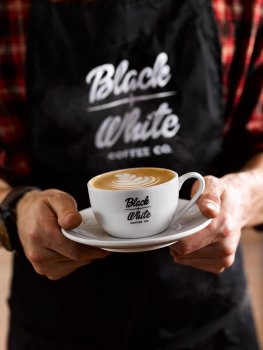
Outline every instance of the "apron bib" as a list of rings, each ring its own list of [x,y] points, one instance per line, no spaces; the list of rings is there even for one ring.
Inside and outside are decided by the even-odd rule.
[[[73,193],[78,199],[82,194],[88,179],[101,172],[127,167],[142,166],[155,166],[172,168],[180,174],[187,171],[216,172],[215,164],[220,151],[223,122],[222,113],[222,96],[220,80],[220,53],[214,21],[208,1],[141,0],[85,1],[58,3],[46,0],[33,1],[30,26],[30,35],[27,62],[29,109],[31,118],[33,171],[37,183],[44,188],[57,186]],[[79,183],[83,188],[77,189]]]
[[[64,1],[32,0],[27,57],[27,86],[29,105],[34,184],[43,188],[59,188],[72,194],[76,199],[80,209],[88,206],[87,180],[98,173],[118,168],[138,166],[158,166],[175,169],[179,174],[189,171],[216,174],[215,164],[221,149],[223,127],[220,52],[213,14],[209,0],[130,0]],[[11,304],[13,319],[23,320],[25,332],[32,341],[32,348],[55,349],[113,349],[117,350],[140,349],[163,349],[175,340],[183,346],[183,340],[195,339],[194,334],[205,325],[220,317],[241,299],[243,275],[239,274],[237,288],[230,268],[223,278],[174,264],[167,248],[154,251],[135,254],[112,254],[106,258],[83,267],[60,281],[53,282],[36,274],[30,264],[22,257],[16,257]],[[30,285],[29,297],[21,286]],[[200,338],[209,336],[207,328]]]

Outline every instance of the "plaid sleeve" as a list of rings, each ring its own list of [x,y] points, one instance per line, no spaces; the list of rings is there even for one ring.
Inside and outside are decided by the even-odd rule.
[[[263,0],[235,0],[229,1],[213,0],[213,6],[218,26],[222,49],[222,61],[224,68],[223,84],[226,107],[225,112],[225,147],[226,161],[231,162],[234,169],[236,169],[243,165],[245,161],[257,152],[263,151],[263,97],[262,93],[263,77]]]
[[[25,29],[27,22],[28,2],[24,0],[1,0],[0,5],[0,175],[12,183],[15,178],[18,182],[23,178],[27,177],[30,171],[29,158],[27,152],[25,124],[26,126],[26,106],[24,60],[25,62]]]
[[[250,153],[254,153],[259,151],[263,151],[263,72],[263,0],[258,1],[252,1],[248,13],[243,10],[244,12],[243,16],[245,17],[244,23],[251,23],[244,28],[240,34],[244,35],[247,39],[247,54],[244,59],[247,63],[247,67],[244,72],[243,90],[241,94],[235,110],[236,118],[235,127],[239,124],[241,128],[243,126],[250,142]]]

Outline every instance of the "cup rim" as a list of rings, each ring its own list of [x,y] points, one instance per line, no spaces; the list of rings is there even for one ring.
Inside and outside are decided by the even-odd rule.
[[[155,189],[153,188],[158,188],[162,186],[171,181],[179,178],[179,176],[177,172],[171,169],[162,167],[152,167],[148,166],[150,167],[134,167],[119,169],[117,169],[106,172],[96,175],[90,179],[89,179],[87,183],[88,187],[95,191],[122,192],[129,191],[127,192],[134,191],[132,192],[145,190],[148,188]],[[114,173],[118,171],[127,170],[127,171],[133,169],[131,170],[138,169],[152,169],[163,170],[167,170],[174,174],[175,176],[169,180],[160,184],[152,186],[140,188],[132,189],[116,189],[118,190],[112,189],[104,189],[96,187],[91,184],[91,182],[100,177],[106,174]]]

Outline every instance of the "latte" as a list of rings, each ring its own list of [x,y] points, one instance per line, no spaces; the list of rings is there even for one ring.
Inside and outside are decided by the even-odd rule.
[[[173,172],[167,169],[157,168],[132,168],[130,169],[118,170],[100,175],[94,178],[91,182],[91,186],[99,189],[110,190],[128,190],[139,189],[159,185],[168,181],[172,179],[176,176]]]
[[[171,170],[162,168],[138,167],[112,171],[98,175],[89,180],[87,184],[91,207],[96,218],[99,224],[105,232],[115,237],[126,239],[141,238],[151,236],[164,231],[169,225],[176,211],[179,198],[179,193],[182,186],[185,181],[191,178],[199,180],[199,188],[191,199],[177,213],[177,218],[183,214],[194,205],[196,201],[204,190],[205,182],[202,176],[195,172],[191,172],[184,174],[179,177],[177,173]]]

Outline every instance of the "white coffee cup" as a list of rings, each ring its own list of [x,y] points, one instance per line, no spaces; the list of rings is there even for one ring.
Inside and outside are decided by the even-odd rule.
[[[113,236],[121,238],[140,238],[155,235],[165,230],[169,225],[174,215],[178,218],[189,210],[198,199],[202,193],[205,187],[205,182],[203,176],[196,172],[190,172],[180,176],[173,170],[162,168],[141,167],[113,171],[101,174],[90,179],[88,183],[88,190],[92,209],[98,222],[107,233]],[[199,181],[199,188],[191,199],[184,207],[176,212],[178,202],[180,189],[185,181],[193,177]]]

